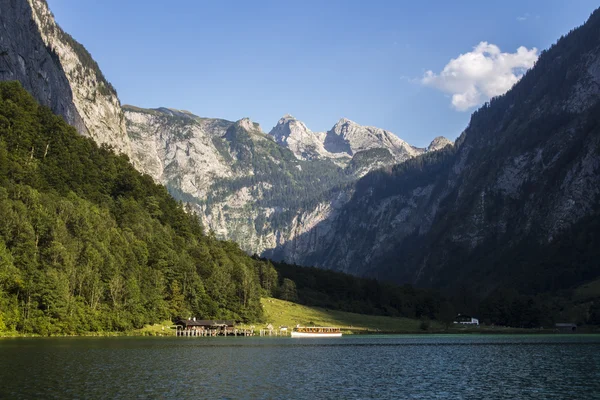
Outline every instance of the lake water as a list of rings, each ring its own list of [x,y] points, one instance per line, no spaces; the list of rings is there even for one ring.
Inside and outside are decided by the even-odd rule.
[[[338,339],[240,338],[96,338],[0,339],[0,398],[149,398],[208,399],[232,398],[283,399],[365,399],[369,398],[392,399],[406,398],[419,399],[443,398],[458,399],[600,399],[600,335],[497,336],[475,335],[392,335],[388,336],[349,336]]]

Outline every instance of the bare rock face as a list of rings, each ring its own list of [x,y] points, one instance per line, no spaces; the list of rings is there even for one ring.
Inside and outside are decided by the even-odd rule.
[[[108,144],[120,152],[131,155],[131,147],[126,132],[125,121],[119,100],[114,89],[103,76],[98,66],[84,47],[61,29],[56,23],[45,0],[0,0],[0,80],[18,80],[40,103],[49,107],[56,113],[62,116],[82,134],[89,136],[100,144]]]
[[[269,134],[274,137],[277,143],[291,150],[298,159],[307,160],[330,157],[334,156],[325,150],[322,139],[323,135],[318,133],[314,133],[302,122],[287,114],[280,119],[277,125],[273,128]]]
[[[393,156],[396,162],[401,162],[425,152],[425,149],[421,149],[410,145],[389,131],[374,127],[362,126],[346,118],[342,118],[335,124],[331,130],[327,132],[324,142],[324,146],[326,150],[332,153],[345,153],[351,156],[361,151],[377,148],[383,148],[388,149]]]
[[[215,179],[231,177],[234,175],[227,158],[230,154],[224,153],[217,145],[226,131],[233,123],[229,121],[214,119],[203,119],[182,111],[164,108],[153,110],[128,106],[124,106],[128,134],[132,144],[132,156],[137,162],[137,169],[153,177],[156,181],[199,199],[206,198],[209,188]]]
[[[243,129],[249,132],[257,131],[262,133],[262,130],[259,124],[252,121],[248,118],[243,118],[236,123]]]
[[[440,136],[433,139],[433,140],[427,148],[427,152],[435,151],[440,150],[450,145],[451,147],[453,144],[451,141],[446,138],[442,136]]]
[[[175,197],[189,204],[201,219],[205,227],[221,238],[235,241],[246,251],[259,254],[265,251],[286,248],[286,257],[295,260],[335,232],[322,227],[349,199],[353,189],[340,186],[354,182],[369,172],[378,168],[387,167],[416,154],[425,153],[426,149],[415,149],[391,134],[376,128],[364,128],[351,122],[351,131],[344,136],[341,125],[337,130],[352,146],[349,152],[332,153],[324,149],[325,133],[313,133],[300,121],[289,115],[284,116],[267,136],[258,125],[246,117],[236,122],[199,117],[187,112],[165,108],[148,110],[124,105],[127,130],[132,147],[132,157],[139,169],[167,187]],[[311,234],[307,242],[305,235],[318,225],[320,226],[318,235]]]
[[[378,161],[369,166],[368,170],[373,170],[384,166],[402,162],[429,151],[434,151],[451,142],[444,138],[436,138],[440,144],[426,149],[411,146],[391,132],[376,127],[362,126],[345,118],[340,119],[329,132],[313,132],[302,122],[288,114],[281,118],[278,123],[269,134],[275,138],[276,142],[291,150],[297,158],[302,160],[329,159],[340,165],[346,166],[356,154],[370,150],[383,149],[388,151],[391,157],[382,162],[383,158],[379,156]]]
[[[48,107],[55,113],[62,116],[71,125],[83,134],[87,134],[87,128],[74,103],[71,87],[56,53],[42,40],[38,26],[34,21],[34,13],[30,4],[26,1],[0,0],[0,80],[4,81],[13,80],[19,81],[41,104]]]
[[[112,145],[117,151],[130,155],[131,147],[126,132],[125,122],[119,99],[113,87],[104,77],[97,64],[85,48],[66,33],[57,25],[51,12],[45,0],[27,0],[32,10],[32,18],[47,49],[54,54],[66,76],[71,89],[73,103],[83,122],[87,132],[79,131],[86,133],[98,143]],[[24,1],[19,0],[18,4]]]
[[[285,182],[280,182],[278,177],[266,172],[284,170],[300,175],[307,164],[297,160],[291,152],[275,143],[272,137],[263,133],[259,125],[246,118],[234,122],[216,119],[198,117],[189,113],[168,108],[144,109],[131,106],[124,106],[128,134],[132,143],[133,157],[137,160],[139,169],[167,187],[175,197],[187,203],[199,217],[206,229],[212,231],[219,237],[235,241],[245,250],[252,253],[261,253],[264,249],[273,248],[304,232],[302,221],[309,219],[318,222],[327,215],[318,205],[307,210],[291,209],[281,202],[266,200],[285,190]],[[278,215],[289,215],[283,224]],[[329,168],[339,169],[332,163]],[[272,219],[279,221],[276,227]]]

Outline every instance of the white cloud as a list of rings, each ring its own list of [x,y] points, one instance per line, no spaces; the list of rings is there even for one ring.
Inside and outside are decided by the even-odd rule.
[[[525,13],[524,15],[516,17],[517,21],[522,22],[527,21],[525,20],[529,19],[530,15],[529,13]]]
[[[465,111],[507,91],[520,79],[525,71],[533,66],[538,57],[538,52],[537,48],[528,49],[522,46],[514,53],[502,53],[498,46],[481,41],[472,51],[458,56],[450,61],[438,75],[430,70],[425,73],[421,80],[422,84],[436,88],[452,96],[452,106],[459,111]]]

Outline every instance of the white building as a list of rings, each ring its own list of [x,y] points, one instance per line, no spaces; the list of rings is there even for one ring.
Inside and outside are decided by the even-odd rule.
[[[463,315],[459,314],[455,319],[454,322],[455,324],[474,325],[479,325],[479,320],[476,318],[467,315]]]

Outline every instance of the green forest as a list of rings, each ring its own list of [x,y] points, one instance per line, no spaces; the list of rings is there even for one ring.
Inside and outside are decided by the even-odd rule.
[[[204,318],[228,318],[240,321],[261,320],[260,297],[276,289],[277,275],[270,264],[248,257],[235,243],[220,241],[204,233],[195,215],[186,212],[181,204],[170,196],[167,190],[133,168],[126,156],[114,154],[110,148],[97,146],[91,139],[84,138],[48,109],[40,106],[17,82],[0,83],[0,214],[3,222],[0,226],[0,331],[13,331],[46,335],[107,331],[123,331],[171,318],[196,316]]]
[[[306,305],[363,314],[422,319],[452,320],[456,315],[450,298],[444,298],[438,291],[417,288],[407,285],[400,286],[371,279],[357,277],[339,272],[311,267],[303,267],[282,262],[272,262],[282,282],[278,296],[284,300],[294,301]],[[288,288],[293,282],[293,288],[290,292],[283,283],[288,280]]]

